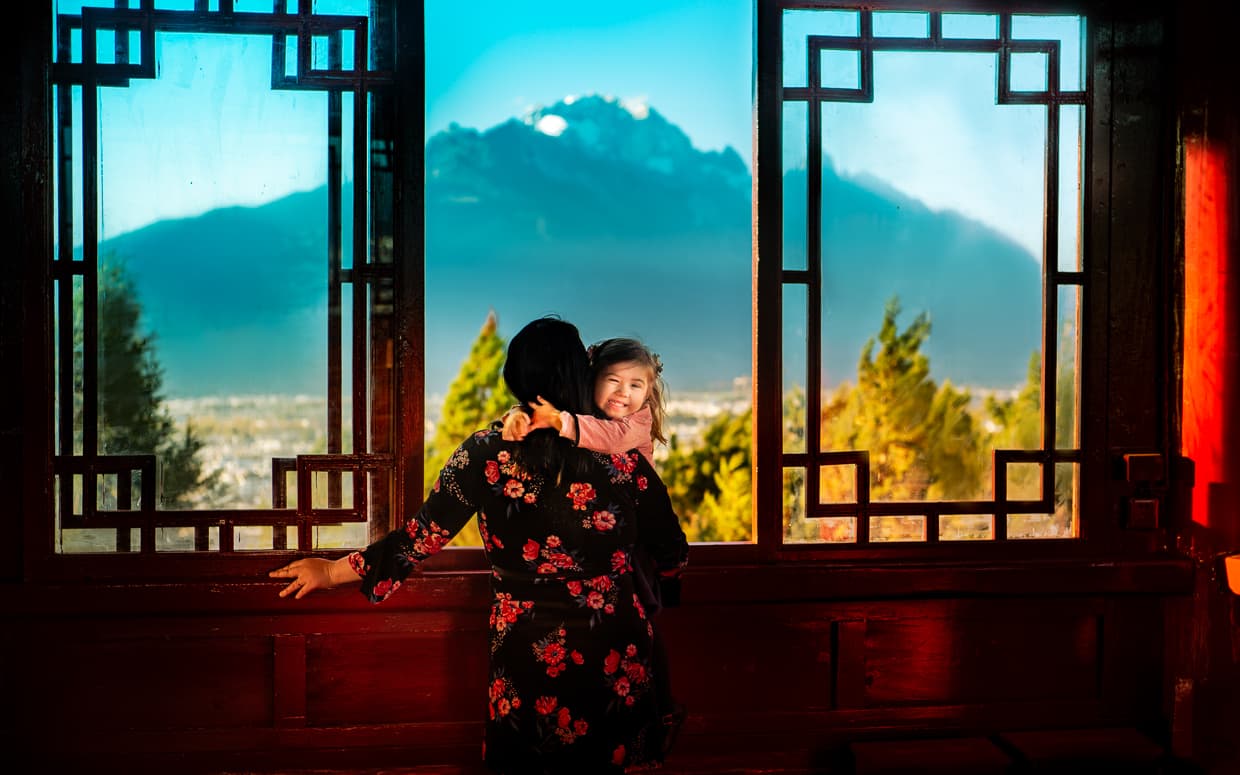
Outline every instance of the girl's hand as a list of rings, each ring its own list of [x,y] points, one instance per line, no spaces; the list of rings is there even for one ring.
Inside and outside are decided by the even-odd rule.
[[[530,419],[525,412],[519,409],[514,409],[505,414],[503,419],[502,438],[507,441],[521,441],[531,429]]]
[[[559,410],[539,396],[531,404],[533,415],[530,425],[530,430],[542,428],[553,428],[558,432],[562,430],[562,423]]]
[[[310,592],[319,589],[330,589],[333,585],[332,569],[334,562],[320,558],[306,558],[297,560],[284,567],[270,572],[268,577],[294,579],[278,595],[283,598],[295,593],[295,599],[299,599]]]

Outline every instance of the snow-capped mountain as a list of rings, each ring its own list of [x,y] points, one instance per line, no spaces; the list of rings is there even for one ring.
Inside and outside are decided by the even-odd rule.
[[[721,387],[750,372],[752,280],[750,182],[748,170],[736,150],[703,151],[651,106],[597,96],[564,99],[483,131],[454,126],[430,138],[426,146],[426,371],[428,392],[443,393],[491,308],[498,312],[501,334],[510,335],[531,318],[554,312],[577,324],[587,342],[610,336],[640,336],[665,358],[667,379],[675,390]],[[189,219],[161,222],[103,245],[127,261],[156,340],[169,395],[322,391],[326,261],[325,192],[320,188],[254,208],[227,208]],[[938,212],[886,188],[841,177],[824,169],[824,366],[829,384],[851,376],[863,343],[878,330],[885,299],[898,294],[910,316],[927,309],[935,322],[928,350],[936,377],[979,386],[1006,387],[1021,383],[1040,330],[1040,283],[1037,263],[1009,238],[957,214]],[[792,171],[785,178],[786,266],[794,266],[805,217],[803,171]],[[805,325],[789,318],[786,335],[794,343]]]

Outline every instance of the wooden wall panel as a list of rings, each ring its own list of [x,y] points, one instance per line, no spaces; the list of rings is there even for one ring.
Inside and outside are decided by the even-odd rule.
[[[1099,656],[1099,617],[1086,613],[1054,613],[1007,609],[982,616],[973,615],[955,618],[909,618],[866,621],[865,646],[865,706],[878,707],[918,704],[977,704],[1002,701],[1089,700],[1098,696]]]
[[[763,606],[706,606],[667,611],[661,615],[669,655],[674,694],[697,713],[726,714],[738,713],[827,710],[831,705],[831,621],[824,606],[774,604]]]
[[[447,609],[417,593],[416,585],[392,606],[281,617],[267,615],[270,595],[253,592],[251,616],[238,596],[236,616],[219,616],[216,600],[176,617],[149,617],[138,611],[46,617],[29,612],[18,615],[20,636],[0,640],[0,650],[23,669],[3,684],[25,704],[1,734],[72,769],[99,752],[120,768],[149,756],[178,765],[188,756],[211,772],[261,760],[275,767],[321,767],[329,754],[349,763],[361,756],[375,766],[422,764],[460,765],[476,759],[484,717],[488,637],[485,610]],[[750,591],[757,603],[691,603],[660,615],[673,668],[673,691],[689,712],[680,750],[693,762],[726,750],[757,756],[765,751],[807,762],[852,740],[909,735],[952,735],[1073,726],[1143,724],[1159,716],[1155,644],[1161,635],[1159,594],[1011,596],[780,602],[781,588],[757,585]],[[1128,658],[1134,644],[1143,657]]]
[[[311,727],[366,723],[417,722],[478,722],[485,718],[489,639],[485,616],[462,614],[457,627],[424,627],[415,615],[396,632],[360,636],[326,635],[306,638],[306,720]]]
[[[158,637],[38,641],[38,649],[25,651],[15,682],[20,697],[26,698],[34,718],[54,719],[50,730],[74,734],[136,730],[177,730],[270,727],[272,723],[272,639],[268,637]]]

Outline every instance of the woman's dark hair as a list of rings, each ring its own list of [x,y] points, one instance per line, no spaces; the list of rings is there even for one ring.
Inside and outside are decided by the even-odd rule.
[[[574,414],[589,414],[592,407],[592,391],[588,357],[577,327],[556,317],[542,317],[527,324],[509,342],[503,375],[510,391],[525,406],[540,396],[556,407]],[[574,444],[548,428],[529,433],[516,453],[521,463],[527,470],[558,474],[570,460],[574,474],[584,471],[585,458],[575,453]]]

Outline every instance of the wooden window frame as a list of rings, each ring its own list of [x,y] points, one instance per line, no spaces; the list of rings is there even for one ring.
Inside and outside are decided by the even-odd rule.
[[[874,93],[873,56],[876,51],[996,53],[997,103],[1047,106],[1046,191],[1045,232],[1057,234],[1059,106],[1082,105],[1086,118],[1082,165],[1087,170],[1091,162],[1090,143],[1098,101],[1093,87],[1096,37],[1091,24],[1083,52],[1085,80],[1080,91],[1059,90],[1057,42],[1013,39],[1011,18],[1023,11],[1089,16],[1087,9],[1055,3],[983,3],[902,2],[862,3],[846,0],[777,0],[759,3],[756,24],[757,83],[755,174],[755,503],[759,505],[757,539],[763,555],[775,560],[899,557],[994,557],[1072,553],[1096,536],[1082,503],[1077,505],[1078,537],[1047,539],[1007,539],[1007,513],[1053,511],[1055,464],[1078,463],[1083,484],[1087,428],[1082,423],[1078,449],[1056,449],[1054,444],[1055,404],[1055,369],[1058,289],[1076,287],[1083,307],[1078,341],[1082,366],[1088,362],[1087,317],[1090,313],[1091,224],[1084,220],[1081,271],[1059,270],[1056,239],[1044,239],[1041,414],[1044,450],[994,450],[994,495],[990,501],[871,502],[868,493],[868,451],[820,451],[818,418],[821,407],[821,252],[817,218],[807,216],[807,268],[791,269],[783,267],[782,105],[791,102],[808,104],[808,209],[813,214],[821,207],[821,145],[820,106],[832,102],[872,102]],[[788,286],[807,290],[806,377],[806,452],[786,452],[782,436],[783,388],[782,293]],[[782,14],[786,10],[835,10],[857,12],[859,29],[855,37],[812,36],[807,43],[809,80],[806,87],[784,87]],[[789,468],[805,471],[805,518],[853,517],[857,521],[855,542],[792,544],[783,543],[783,475]],[[817,57],[821,49],[857,50],[860,64],[857,89],[819,87]],[[869,516],[924,515],[926,537],[920,542],[869,543]],[[1048,53],[1048,84],[1044,92],[1015,92],[1009,85],[1010,56],[1017,51]],[[949,39],[942,35],[943,12],[985,13],[998,17],[1000,27],[993,41]],[[940,514],[993,513],[992,538],[967,542],[938,541]],[[854,465],[858,481],[854,503],[819,504],[819,470],[831,465]],[[1042,468],[1042,498],[1036,502],[1008,501],[1003,473],[1007,463],[1039,463]],[[876,37],[873,33],[873,13],[885,11],[925,12],[929,26],[925,38]],[[1083,215],[1090,212],[1092,175],[1082,180]],[[1089,374],[1081,374],[1081,394]],[[1088,405],[1081,395],[1077,407]]]
[[[1161,454],[1167,452],[1167,427],[1158,428],[1127,449],[1108,448],[1108,392],[1116,383],[1101,369],[1087,369],[1081,376],[1079,539],[790,548],[782,544],[782,507],[780,337],[780,299],[780,261],[771,259],[770,245],[781,236],[780,200],[764,193],[779,190],[780,169],[756,162],[780,157],[780,130],[771,108],[780,100],[778,59],[761,58],[755,71],[754,272],[754,543],[694,546],[693,562],[696,567],[737,568],[774,565],[767,571],[798,579],[818,568],[832,577],[831,586],[854,579],[874,580],[894,569],[911,572],[932,567],[1019,568],[1021,563],[1095,563],[1098,557],[1151,558],[1166,546],[1166,529],[1133,531],[1116,512],[1135,494],[1165,495],[1166,478],[1143,485],[1114,472],[1121,453]],[[27,378],[20,390],[23,408],[22,493],[23,531],[20,554],[25,579],[53,583],[106,579],[174,585],[197,579],[252,581],[288,557],[288,552],[62,555],[53,552],[51,300],[52,275],[51,102],[51,0],[26,6],[23,28],[45,35],[25,36],[20,55],[23,117],[25,170],[20,199],[25,214],[21,290],[26,306],[21,350]],[[393,527],[420,504],[423,454],[424,309],[423,256],[424,31],[421,3],[401,4],[395,13],[396,47],[393,96],[400,141],[394,151],[395,271],[398,296],[396,366]],[[1090,98],[1084,153],[1086,171],[1083,315],[1080,342],[1082,362],[1106,358],[1115,334],[1107,328],[1114,305],[1108,294],[1109,257],[1140,237],[1114,239],[1109,232],[1110,201],[1096,201],[1094,192],[1108,192],[1113,184],[1111,136],[1098,128],[1112,126],[1111,89],[1093,88],[1094,78],[1111,79],[1109,52],[1114,43],[1111,26],[1091,24],[1086,56]],[[1083,14],[1092,21],[1091,5],[1050,2],[983,3],[895,2],[865,5],[874,10],[897,10]],[[779,14],[789,6],[822,7],[844,5],[830,0],[797,3],[755,0],[755,45],[759,51],[779,50]],[[480,549],[453,549],[428,562],[428,573],[484,571],[484,557]],[[977,582],[938,573],[944,585],[967,587]],[[739,595],[745,572],[721,577],[723,595],[731,578]],[[315,551],[304,554],[336,557],[340,551]],[[898,576],[880,583],[899,587]]]

